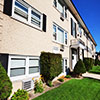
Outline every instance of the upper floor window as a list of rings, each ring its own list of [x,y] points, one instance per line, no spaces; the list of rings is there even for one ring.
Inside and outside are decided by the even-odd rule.
[[[80,37],[82,37],[82,29],[80,23],[78,29],[78,30],[80,34]]]
[[[76,39],[76,33],[77,35],[76,30],[76,24],[71,17],[71,35],[75,37]]]
[[[38,12],[34,10],[32,10],[31,13],[31,23],[39,27],[41,26],[41,14]]]
[[[33,26],[37,28],[42,29],[42,22],[43,22],[42,18],[43,14],[38,11],[37,10],[33,8],[29,5],[23,1],[20,1],[20,2],[17,0],[15,0],[13,7],[14,7],[13,10],[13,15],[12,16],[17,19],[24,22],[25,23]]]
[[[57,40],[57,34],[56,25],[53,25],[53,39],[56,40]]]
[[[53,5],[54,3],[54,5],[59,11],[64,18],[67,18],[67,6],[66,6],[64,1],[62,0],[54,0]]]
[[[15,4],[14,13],[19,16],[27,20],[28,20],[28,8],[23,4],[17,1],[15,1]]]
[[[53,40],[57,41],[58,43],[67,44],[67,32],[57,25],[55,24],[53,24]]]
[[[67,33],[65,33],[65,44],[67,44]]]

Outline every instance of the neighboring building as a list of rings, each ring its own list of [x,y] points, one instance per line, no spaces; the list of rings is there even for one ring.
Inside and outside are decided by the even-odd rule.
[[[66,68],[70,68],[72,71],[74,68],[76,63],[79,59],[83,59],[85,57],[95,58],[95,51],[96,43],[84,22],[78,12],[71,0],[18,0],[0,0],[0,60],[5,68],[13,84],[13,91],[15,91],[19,88],[25,88],[30,89],[31,87],[30,83],[31,84],[29,80],[33,78],[31,77],[39,77],[40,73],[39,57],[42,51],[62,54],[63,60],[63,70],[62,74],[66,75]]]

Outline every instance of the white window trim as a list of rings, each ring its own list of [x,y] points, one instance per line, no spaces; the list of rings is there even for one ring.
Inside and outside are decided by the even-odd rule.
[[[56,36],[57,34],[56,38],[57,38],[56,40],[52,39],[53,42],[63,45],[67,46],[68,44],[68,37],[67,38],[67,45],[65,42],[65,33],[67,33],[67,37],[68,35],[68,32],[66,31],[61,27],[55,23],[52,24],[56,26]],[[58,42],[58,31],[58,27],[64,31],[64,43],[62,43]],[[53,36],[53,35],[52,34],[52,36]]]
[[[38,59],[39,61],[39,57],[34,57],[24,56],[20,56],[14,55],[16,56],[12,55],[9,55],[8,66],[8,76],[9,76],[12,82],[13,81],[22,80],[23,79],[37,77],[38,76],[39,78],[40,74],[40,65],[39,68],[39,72],[31,74],[29,74],[29,60],[30,58],[34,59]],[[10,77],[10,67],[11,68],[13,68],[9,65],[11,65],[11,58],[22,58],[26,59],[26,64],[25,69],[26,67],[26,72],[25,73],[27,74],[18,76]]]
[[[13,0],[12,7],[12,16],[11,17],[24,23],[33,27],[37,29],[42,30],[43,22],[43,14],[38,11],[34,8],[32,8],[30,7],[32,6],[28,7],[28,20],[29,21],[25,20],[19,16],[18,16],[15,14],[14,13],[15,1],[17,0]],[[39,15],[40,13],[41,19],[40,21],[41,23],[40,27],[37,26],[31,23],[31,10],[34,9],[34,11],[38,12]]]

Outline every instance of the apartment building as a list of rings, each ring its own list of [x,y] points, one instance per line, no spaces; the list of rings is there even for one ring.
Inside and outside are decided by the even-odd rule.
[[[79,59],[83,59],[84,57],[95,58],[95,51],[96,43],[87,27],[76,8],[71,0],[0,0],[0,61],[3,65],[7,72],[13,84],[13,92],[17,90],[18,88],[23,89],[31,89],[33,86],[32,82],[34,81],[31,81],[33,77],[37,79],[40,75],[40,72],[39,57],[42,51],[62,54],[63,60],[63,70],[62,75],[66,75],[66,69],[69,68],[72,70],[74,69],[76,63]]]

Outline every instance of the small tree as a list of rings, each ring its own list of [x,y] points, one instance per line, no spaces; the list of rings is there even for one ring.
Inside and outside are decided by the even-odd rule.
[[[62,72],[62,56],[60,54],[56,54],[50,53],[42,52],[40,57],[40,61],[41,73],[44,78],[44,79],[47,83],[47,81],[52,81],[52,79],[53,79],[57,76]]]
[[[80,59],[76,64],[74,69],[74,73],[78,75],[79,75],[86,72],[86,69],[84,64],[82,60]]]
[[[12,84],[4,68],[0,62],[0,100],[3,100],[9,97],[12,91]]]

